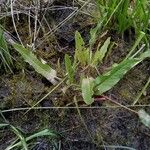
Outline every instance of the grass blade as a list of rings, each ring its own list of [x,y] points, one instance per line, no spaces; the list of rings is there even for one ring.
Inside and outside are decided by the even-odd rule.
[[[90,38],[89,42],[90,46],[90,51],[92,48],[92,47],[97,39],[98,36],[101,30],[103,25],[106,18],[106,13],[104,17],[104,18],[98,22],[96,27],[90,30]]]
[[[13,126],[12,125],[10,126],[12,130],[17,136],[19,138],[23,148],[25,149],[23,150],[28,150],[28,149],[27,145],[26,140],[19,130]]]
[[[1,128],[9,126],[9,124],[1,123],[0,125],[0,129]]]
[[[1,59],[3,63],[3,65],[6,71],[10,70],[12,72],[11,66],[12,67],[13,66],[13,62],[9,51],[8,46],[6,42],[4,37],[4,33],[2,29],[0,27],[0,51]]]
[[[138,46],[142,39],[145,35],[145,33],[141,31],[139,36],[135,42],[133,46],[129,52],[125,59],[129,59],[127,58],[131,57],[132,54],[135,50],[137,46]]]
[[[35,138],[39,137],[48,136],[52,138],[56,138],[59,136],[55,133],[54,132],[54,131],[47,129],[45,129],[32,135],[27,137],[26,139],[25,137],[25,141],[28,142],[31,140],[33,140]],[[20,147],[22,144],[20,140],[19,142],[18,142],[10,147],[8,147],[4,150],[9,150],[13,149],[17,147]]]

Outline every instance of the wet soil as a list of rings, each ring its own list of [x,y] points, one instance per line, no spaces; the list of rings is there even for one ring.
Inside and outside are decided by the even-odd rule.
[[[12,125],[18,128],[22,131],[24,136],[32,135],[34,133],[43,129],[48,128],[54,131],[58,134],[58,138],[53,140],[49,138],[37,138],[30,143],[29,147],[33,150],[50,150],[54,149],[71,150],[120,150],[124,149],[141,150],[150,150],[150,129],[144,126],[133,112],[120,107],[112,107],[114,105],[107,101],[95,102],[91,108],[81,108],[80,110],[81,116],[76,108],[72,108],[42,109],[42,107],[49,107],[66,106],[71,103],[71,106],[75,106],[73,97],[76,96],[80,100],[81,98],[75,90],[70,88],[65,94],[62,92],[62,88],[67,85],[62,84],[59,88],[48,96],[36,106],[41,107],[39,110],[31,110],[25,114],[26,110],[12,110],[15,108],[20,108],[31,107],[50,91],[54,87],[50,84],[33,70],[29,65],[24,63],[22,59],[21,59],[15,63],[14,74],[5,74],[0,70],[0,109],[6,120]],[[44,59],[55,67],[58,59],[60,59],[63,68],[63,57],[66,52],[73,56],[74,50],[74,31],[79,30],[86,41],[89,41],[89,31],[95,22],[90,21],[94,18],[79,13],[79,14],[73,17],[63,25],[37,48],[36,54]],[[116,101],[124,105],[131,105],[145,84],[150,74],[150,60],[145,60],[129,72],[115,87],[105,94],[106,95]],[[114,63],[120,62],[127,52],[128,47],[133,44],[131,40],[129,44],[121,39],[120,35],[109,32],[107,36],[112,36],[113,39],[117,44],[105,61],[99,68],[100,72],[106,71]],[[74,10],[65,9],[64,10],[54,11],[49,10],[46,14],[50,25],[52,28],[65,19]],[[16,139],[15,135],[7,128],[0,129],[0,150],[4,150],[9,145]],[[22,19],[23,23],[17,22],[17,28],[21,38],[24,43],[29,45],[30,39],[28,36],[28,28],[27,30],[28,22],[25,15]],[[138,103],[141,105],[149,105],[150,91],[149,87]],[[5,28],[15,35],[15,32],[11,21],[11,17],[7,17],[8,21],[5,25]],[[72,1],[54,1],[53,6],[57,5],[72,6]],[[42,41],[41,37],[48,31],[48,27],[44,26],[46,31],[41,33],[36,42]],[[144,108],[150,114],[150,107],[144,107],[133,107],[131,108],[138,111],[140,108]],[[4,123],[5,121],[2,116],[0,119],[0,123]],[[15,52],[13,57],[20,58]],[[61,76],[64,72],[61,70],[59,74]],[[22,26],[23,24],[23,28],[19,28]]]

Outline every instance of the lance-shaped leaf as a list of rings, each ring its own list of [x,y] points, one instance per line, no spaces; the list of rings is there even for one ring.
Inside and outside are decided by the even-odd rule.
[[[82,88],[82,95],[85,103],[89,105],[93,103],[94,101],[94,99],[92,97],[94,93],[93,90],[94,84],[93,80],[94,82],[93,78],[84,78],[82,81],[81,90]]]
[[[110,43],[110,39],[112,38],[108,37],[106,41],[104,43],[101,48],[100,47],[99,49],[100,45],[98,46],[97,50],[94,55],[92,61],[92,65],[96,65],[95,66],[99,63],[97,62],[102,62],[103,58],[104,59],[106,52],[107,54],[108,47]]]
[[[144,59],[147,57],[150,57],[150,50],[149,50],[145,52],[138,58],[132,58],[126,59],[116,66],[112,68],[112,70],[102,75],[97,77],[95,80],[95,90],[96,94],[100,95],[101,94],[102,94],[110,89],[116,84],[117,84],[122,77],[132,68],[138,64]]]
[[[88,50],[85,46],[85,45],[84,41],[81,35],[78,31],[76,31],[75,36],[75,51],[74,62],[74,66],[77,62],[78,60],[84,67],[86,65],[90,58],[89,48]]]
[[[73,65],[70,58],[68,54],[65,54],[65,63],[66,71],[68,75],[69,82],[72,83],[73,83],[74,79],[74,72],[75,68],[74,70]]]
[[[37,58],[31,51],[26,48],[25,49],[22,45],[14,43],[13,46],[21,55],[24,59],[27,62],[39,73],[43,76],[53,84],[55,85],[57,82],[58,77],[56,75],[56,71],[49,66],[48,64],[44,64],[39,60]]]
[[[80,51],[82,51],[84,49],[85,45],[84,41],[81,35],[77,30],[75,33],[75,48]]]

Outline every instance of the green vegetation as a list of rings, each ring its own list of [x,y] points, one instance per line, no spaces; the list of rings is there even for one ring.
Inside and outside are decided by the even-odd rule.
[[[54,131],[47,129],[41,131],[33,134],[29,136],[25,137],[22,134],[20,130],[15,127],[9,124],[0,124],[0,128],[2,128],[6,127],[11,129],[11,131],[15,133],[17,137],[12,143],[11,145],[6,148],[6,150],[11,150],[15,148],[16,149],[20,147],[21,149],[28,150],[28,146],[30,143],[30,141],[36,138],[40,137],[47,136],[52,139],[54,139],[58,137],[59,136],[55,133],[54,132]]]
[[[12,72],[13,63],[12,58],[10,54],[8,46],[6,41],[4,37],[4,33],[2,29],[0,27],[0,61],[1,59],[0,67],[1,69],[5,69],[6,72],[11,71]]]
[[[61,149],[61,145],[59,142],[59,135],[51,129],[51,122],[53,119],[57,126],[64,122],[68,125],[63,118],[66,114],[66,111],[56,112],[59,114],[56,118],[54,113],[51,118],[48,113],[43,114],[40,110],[44,110],[72,109],[77,109],[77,113],[91,140],[96,146],[106,148],[122,148],[133,149],[128,147],[128,143],[132,138],[129,139],[125,138],[124,146],[117,147],[118,143],[108,145],[104,144],[109,142],[105,142],[105,137],[108,137],[99,126],[105,123],[105,116],[101,116],[103,122],[95,126],[94,137],[88,128],[88,121],[84,122],[84,118],[90,119],[90,112],[94,119],[93,109],[106,109],[107,113],[102,110],[97,116],[102,114],[116,116],[122,111],[128,111],[124,114],[133,113],[134,115],[128,117],[132,117],[135,125],[138,119],[146,128],[150,128],[150,118],[146,106],[150,107],[149,103],[150,93],[149,89],[150,81],[149,69],[150,63],[150,32],[149,28],[150,16],[150,0],[96,0],[96,2],[77,0],[73,2],[73,7],[61,7],[62,4],[66,4],[66,2],[50,2],[55,6],[48,11],[71,9],[73,11],[64,19],[63,12],[60,16],[59,11],[51,14],[46,10],[50,9],[44,6],[47,2],[40,3],[40,9],[39,4],[31,1],[25,2],[26,8],[31,5],[28,12],[16,15],[18,8],[11,1],[10,8],[6,10],[6,5],[2,5],[1,9],[4,13],[0,14],[0,19],[3,23],[3,31],[0,27],[0,77],[2,84],[0,87],[0,110],[1,114],[0,121],[0,131],[5,130],[11,130],[14,138],[4,150],[19,149],[26,150],[34,148],[38,138],[48,137],[53,149]],[[21,124],[11,123],[12,119],[17,110],[21,113],[21,119],[25,119],[27,123],[32,115],[27,115],[34,110],[38,111],[33,112],[35,117],[39,117],[41,122],[46,126],[39,127],[37,132],[32,132],[28,135],[20,128]],[[13,33],[19,39],[15,41],[7,36],[8,32],[5,32],[11,27],[9,35],[11,37]],[[74,115],[70,114],[75,122],[72,126],[71,131],[80,125],[76,124],[77,120]],[[79,108],[92,109],[82,116]],[[12,112],[10,121],[7,121],[3,114],[7,114],[8,112]],[[21,77],[20,81],[14,81],[15,75]],[[111,130],[113,125],[108,123],[108,130]],[[20,63],[25,63],[25,67],[18,67]],[[113,107],[117,113],[108,111]],[[11,17],[6,15],[8,10],[10,10]],[[68,131],[64,126],[62,133]],[[95,11],[87,12],[88,8]],[[83,23],[78,23],[78,18]],[[84,22],[84,14],[87,22]],[[53,130],[62,129],[57,127]],[[22,4],[18,3],[21,9]],[[13,24],[13,28],[8,23]],[[64,20],[60,23],[59,19]],[[34,11],[30,9],[35,7]],[[21,26],[24,26],[24,32]],[[70,21],[74,21],[71,25]],[[16,80],[20,79],[17,76]],[[97,107],[98,104],[102,105]],[[114,133],[114,139],[116,138]]]
[[[39,61],[33,53],[29,50],[25,48],[20,45],[15,43],[14,45],[13,43],[13,46],[22,56],[25,60],[27,62],[32,66],[33,66],[33,67],[37,72],[41,74],[48,80],[52,83],[55,84],[57,83],[56,78],[58,79],[58,77],[56,75],[56,71],[51,68],[50,66]]]
[[[100,20],[103,20],[103,22],[101,26],[103,28],[112,27],[118,31],[118,32],[122,33],[126,30],[132,27],[135,29],[136,33],[137,33],[142,30],[144,32],[146,32],[149,28],[149,20],[150,10],[148,9],[150,4],[149,5],[149,0],[137,0],[133,1],[129,0],[116,0],[112,1],[102,0],[96,0],[97,2],[97,6],[99,9],[100,18],[105,18]]]

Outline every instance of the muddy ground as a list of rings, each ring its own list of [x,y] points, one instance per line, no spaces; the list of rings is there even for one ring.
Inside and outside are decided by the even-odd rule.
[[[30,143],[30,149],[35,150],[50,150],[55,149],[70,150],[120,150],[124,149],[143,150],[150,150],[150,130],[141,123],[137,115],[130,111],[120,107],[115,106],[107,101],[95,102],[91,108],[80,108],[81,117],[76,108],[41,109],[35,110],[31,110],[25,114],[26,110],[11,110],[14,108],[20,108],[31,107],[54,87],[34,71],[33,68],[24,62],[17,53],[13,50],[11,55],[15,58],[14,63],[13,73],[6,73],[2,70],[0,70],[0,108],[6,120],[1,117],[0,122],[3,123],[7,120],[11,124],[21,130],[25,136],[32,134],[43,129],[48,128],[58,133],[58,138],[54,139],[45,138],[38,138],[31,142]],[[86,14],[78,13],[51,35],[38,47],[35,53],[40,57],[44,59],[55,67],[58,59],[60,59],[62,69],[64,67],[63,58],[66,53],[73,55],[74,51],[74,31],[79,30],[86,41],[88,41],[90,28],[94,26],[94,19]],[[124,105],[131,105],[140,91],[146,83],[150,73],[150,60],[145,60],[133,69],[111,90],[104,94],[116,101]],[[108,57],[100,68],[100,73],[108,69],[112,64],[120,61],[126,54],[128,49],[132,44],[132,40],[126,35],[124,40],[119,34],[114,31],[109,31],[107,36],[111,36],[113,41],[117,43]],[[75,106],[73,98],[77,93],[72,88],[64,95],[61,90],[64,85],[62,85],[56,90],[39,103],[37,107],[63,107],[70,103],[74,103],[70,106]],[[51,29],[53,28],[71,14],[74,11],[69,9],[59,10],[60,11],[47,10],[45,17],[46,17]],[[30,40],[28,28],[28,17],[24,14],[19,14],[20,20],[16,20],[18,32],[24,44],[29,44]],[[3,150],[15,140],[15,136],[9,129],[5,128],[0,130],[0,150]],[[17,38],[16,34],[13,27],[11,16],[7,16],[1,20],[2,24],[13,36]],[[138,104],[141,105],[149,105],[150,93],[150,88],[148,88],[145,95],[140,100]],[[36,44],[42,41],[41,38],[49,30],[45,22],[43,21],[44,32],[40,32],[36,40]],[[59,2],[57,1],[49,6],[72,6],[71,1],[63,2],[65,1]],[[138,111],[140,108],[144,108],[150,114],[150,107],[139,106],[131,108]],[[25,10],[24,8],[17,6],[16,9]],[[60,76],[64,73],[58,71]],[[32,18],[31,20],[31,28],[32,26]],[[75,6],[80,8],[80,5]]]

